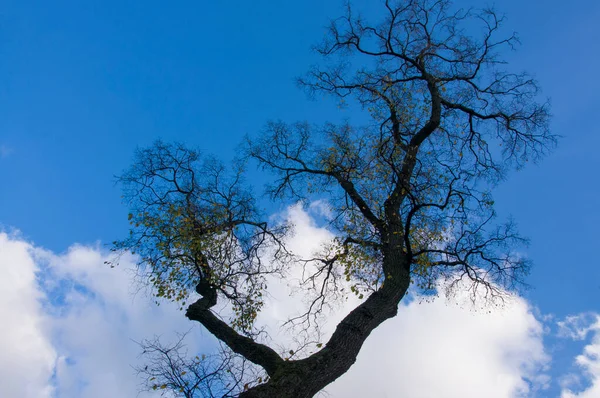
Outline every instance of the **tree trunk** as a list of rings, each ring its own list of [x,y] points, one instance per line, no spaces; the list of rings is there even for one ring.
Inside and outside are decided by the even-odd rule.
[[[375,292],[365,301],[346,316],[338,325],[327,345],[320,351],[305,359],[281,363],[268,382],[250,389],[241,394],[240,398],[279,398],[283,397],[306,398],[312,397],[345,373],[355,362],[358,354],[366,339],[373,330],[386,320],[394,317],[397,313],[398,304],[404,296],[410,284],[410,277],[408,271],[396,266],[394,274],[395,278],[390,278],[379,291]]]

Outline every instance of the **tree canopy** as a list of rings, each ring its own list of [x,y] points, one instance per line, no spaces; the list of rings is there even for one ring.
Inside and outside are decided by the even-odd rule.
[[[518,235],[513,223],[496,220],[491,190],[511,170],[537,160],[554,145],[555,138],[548,129],[549,106],[540,96],[537,84],[528,74],[511,72],[501,55],[519,44],[516,35],[502,35],[502,18],[493,10],[454,10],[448,0],[401,0],[382,3],[379,24],[364,19],[348,4],[345,15],[333,21],[317,50],[324,60],[298,81],[311,97],[329,96],[364,113],[365,122],[316,125],[305,123],[268,122],[261,135],[247,138],[241,158],[230,165],[182,145],[159,142],[137,152],[133,166],[120,177],[130,210],[130,237],[114,243],[114,250],[138,253],[140,275],[153,286],[158,302],[164,299],[179,302],[189,320],[198,322],[223,343],[221,355],[187,360],[176,351],[149,341],[144,348],[153,355],[152,366],[142,370],[150,388],[171,391],[182,396],[311,397],[350,369],[369,334],[386,320],[396,315],[399,303],[409,290],[434,292],[442,279],[448,289],[467,287],[473,297],[499,298],[522,282],[530,264],[516,249],[526,241]],[[263,307],[267,284],[300,267],[304,270],[301,286],[310,299],[304,311],[289,318],[290,325],[309,331],[318,324],[323,307],[350,293],[357,295],[361,303],[338,324],[328,341],[313,344],[314,353],[290,359],[267,344],[253,322]],[[317,198],[325,200],[331,211],[327,226],[336,236],[310,258],[301,258],[285,244],[294,226],[272,221],[257,207],[255,194],[243,176],[251,160],[274,177],[267,193],[274,200],[289,204]],[[221,317],[215,310],[218,301],[231,307],[231,317]]]

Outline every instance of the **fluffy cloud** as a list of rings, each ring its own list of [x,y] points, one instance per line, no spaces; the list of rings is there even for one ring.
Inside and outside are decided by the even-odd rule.
[[[543,347],[543,325],[535,318],[528,303],[520,297],[514,297],[508,301],[506,307],[489,311],[474,307],[466,293],[463,298],[458,294],[450,303],[441,298],[431,301],[422,301],[414,297],[407,303],[401,304],[397,317],[386,322],[370,336],[351,370],[325,390],[330,397],[394,396],[427,397],[505,397],[533,396],[548,385],[550,379],[544,373],[550,360]],[[289,209],[288,216],[296,225],[296,234],[289,244],[293,251],[307,257],[323,242],[333,236],[327,231],[317,226],[311,216],[297,206]],[[289,287],[276,285],[268,290],[273,298],[261,320],[272,330],[277,330],[273,326],[285,314],[289,314],[301,307],[301,300],[289,296]],[[358,304],[355,298],[349,298],[345,305],[327,312],[328,325],[322,330],[324,342],[338,321]],[[308,208],[319,216],[328,213],[321,202]],[[289,337],[278,335],[276,341],[290,344]],[[300,270],[291,273],[292,278],[299,278]]]
[[[586,339],[588,335],[592,336],[591,341],[584,348],[582,353],[575,358],[575,364],[582,371],[588,381],[588,387],[577,393],[572,390],[575,387],[580,385],[582,379],[576,374],[570,374],[565,377],[563,381],[563,390],[560,398],[592,398],[600,396],[600,315],[592,313],[585,313],[568,317],[563,321],[559,322],[560,332],[563,336],[576,340],[582,340]]]
[[[192,328],[188,341],[191,349],[197,351],[212,350],[214,339],[189,323],[175,307],[166,303],[158,307],[154,306],[151,299],[132,282],[134,263],[132,258],[123,258],[120,266],[113,269],[104,264],[107,255],[98,247],[72,246],[66,253],[59,255],[34,247],[14,236],[0,234],[0,263],[4,277],[0,279],[0,287],[4,297],[0,305],[0,316],[10,328],[0,328],[0,346],[3,354],[0,358],[0,397],[48,397],[53,396],[87,398],[104,397],[159,396],[151,393],[138,394],[140,381],[132,367],[141,363],[137,341],[159,335],[167,342],[176,338],[175,332],[186,332]]]
[[[549,361],[542,342],[543,329],[524,300],[516,298],[506,307],[492,312],[476,311],[466,302],[461,305],[453,305],[441,299],[421,303],[417,300],[400,306],[398,315],[374,331],[363,348],[354,367],[327,390],[335,397],[362,396],[392,397],[396,396],[465,398],[476,397],[502,398],[524,396],[534,396],[536,391],[545,387],[549,379],[542,373]]]
[[[144,291],[138,292],[133,281],[134,260],[125,257],[118,268],[112,269],[105,265],[106,253],[98,247],[74,246],[60,255],[34,247],[16,236],[0,234],[0,264],[6,276],[0,280],[0,287],[4,293],[0,306],[0,314],[11,328],[0,328],[0,378],[9,382],[0,383],[0,396],[39,397],[111,397],[152,396],[137,393],[140,384],[131,365],[140,364],[139,349],[135,341],[158,334],[169,340],[175,331],[184,332],[194,327],[189,339],[190,352],[209,352],[214,345],[214,339],[187,321],[181,312],[166,303],[157,308]],[[442,299],[424,302],[414,298],[400,306],[397,317],[385,323],[370,336],[353,368],[326,390],[330,397],[392,396],[431,397],[507,397],[534,396],[548,381],[545,371],[550,359],[543,349],[543,326],[534,316],[527,302],[517,296],[502,310],[475,311],[468,300],[457,297],[457,302],[448,303]],[[290,246],[297,252],[307,255],[332,234],[315,224],[314,218],[299,207],[292,207],[287,214],[298,226]],[[260,320],[274,331],[285,317],[297,309],[299,302],[289,296],[288,282],[269,289],[273,298]],[[589,321],[585,326],[595,337],[576,362],[592,376],[592,387],[578,395],[565,390],[564,397],[590,397],[597,395],[599,334]],[[351,303],[330,313],[329,330],[355,303]],[[574,320],[566,323],[564,335],[581,335],[582,326]],[[314,205],[311,210],[326,218],[326,208]],[[298,277],[297,270],[290,274],[291,280]]]
[[[32,247],[17,236],[0,233],[0,267],[2,274],[0,281],[0,317],[2,325],[0,329],[0,390],[0,396],[34,398],[51,396],[52,390],[48,382],[52,376],[57,354],[47,337],[49,327],[48,318],[44,316],[40,300],[44,297],[37,285],[35,275],[39,270],[31,255]]]

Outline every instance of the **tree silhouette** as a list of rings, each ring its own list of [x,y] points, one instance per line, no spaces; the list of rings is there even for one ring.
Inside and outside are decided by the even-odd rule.
[[[380,25],[363,20],[348,4],[346,15],[333,21],[318,51],[324,58],[323,66],[315,67],[298,82],[312,95],[332,95],[343,105],[354,99],[369,119],[361,126],[348,124],[269,123],[261,136],[247,139],[245,159],[253,159],[276,176],[268,190],[272,198],[286,203],[318,197],[326,199],[332,215],[328,227],[336,236],[309,260],[290,252],[285,242],[292,226],[266,222],[243,178],[244,162],[228,166],[181,145],[158,143],[138,152],[134,165],[121,178],[131,210],[131,235],[115,244],[115,251],[129,250],[139,254],[139,272],[155,287],[157,298],[179,301],[188,319],[198,322],[224,344],[227,354],[210,369],[172,355],[170,349],[152,350],[163,370],[154,374],[153,385],[187,396],[311,397],[350,369],[369,334],[386,320],[396,315],[399,303],[410,289],[433,292],[441,278],[450,292],[457,287],[469,289],[472,297],[498,298],[521,282],[529,263],[513,249],[524,242],[511,223],[497,223],[490,189],[510,170],[539,159],[556,141],[548,129],[548,104],[540,100],[536,82],[527,75],[508,72],[500,55],[518,43],[516,36],[497,37],[503,21],[494,10],[452,10],[448,0],[385,1]],[[318,325],[323,308],[348,293],[357,295],[361,303],[338,324],[328,341],[311,345],[317,352],[288,359],[266,344],[254,322],[263,305],[263,294],[271,278],[284,278],[290,269],[304,268],[301,284],[310,300],[304,312],[289,319],[290,324],[309,332]],[[196,369],[200,383],[190,391],[190,377],[173,384],[173,370]],[[230,319],[221,318],[214,310],[218,302],[228,303],[234,312]],[[255,372],[241,373],[249,361]],[[201,296],[186,304],[194,290]],[[232,389],[223,381],[230,376]]]

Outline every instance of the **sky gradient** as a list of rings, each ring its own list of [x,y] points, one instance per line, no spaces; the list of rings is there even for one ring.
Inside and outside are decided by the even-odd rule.
[[[0,9],[0,189],[0,231],[5,231],[4,248],[22,245],[0,263],[2,269],[21,267],[24,274],[12,273],[18,281],[36,276],[24,285],[42,302],[51,298],[42,280],[73,283],[91,272],[46,275],[49,258],[62,258],[81,248],[101,259],[107,244],[127,234],[127,214],[114,178],[131,163],[135,147],[148,145],[159,138],[184,142],[227,160],[232,158],[244,134],[257,134],[268,120],[323,122],[351,117],[329,100],[309,101],[294,81],[319,59],[310,48],[320,41],[329,18],[339,16],[342,2],[313,0],[291,3],[265,1],[222,3],[217,2],[101,1],[58,1],[7,0]],[[506,54],[511,69],[533,73],[552,105],[552,132],[561,136],[557,149],[540,163],[510,174],[494,193],[500,217],[512,216],[532,243],[525,254],[535,262],[527,281],[532,288],[523,293],[513,315],[520,335],[511,341],[533,349],[536,369],[525,372],[547,375],[551,381],[540,397],[566,395],[560,380],[575,373],[582,381],[573,391],[582,391],[600,383],[600,365],[597,358],[590,377],[575,360],[586,348],[599,349],[596,315],[600,310],[600,268],[597,260],[600,182],[598,178],[600,134],[595,118],[600,106],[596,93],[600,90],[600,56],[598,50],[600,3],[590,0],[571,2],[552,0],[541,3],[507,0],[497,3],[497,9],[507,15],[506,32],[517,31],[523,45],[515,52]],[[67,344],[53,333],[40,332],[40,345],[48,348],[49,373],[57,380],[56,361]],[[79,313],[76,307],[69,307],[52,319]],[[83,340],[76,348],[66,347],[83,359]],[[512,367],[505,362],[490,360],[490,366]],[[57,259],[55,271],[71,269]],[[489,338],[502,348],[505,336]],[[57,328],[68,335],[71,329],[63,323]],[[446,316],[440,309],[427,320]],[[39,316],[35,302],[25,306]],[[101,263],[89,261],[91,271]],[[478,5],[461,0],[460,6]],[[132,301],[126,295],[114,300]],[[172,321],[185,329],[186,322]],[[262,183],[261,176],[254,172],[254,178]],[[126,318],[135,313],[123,310]]]

